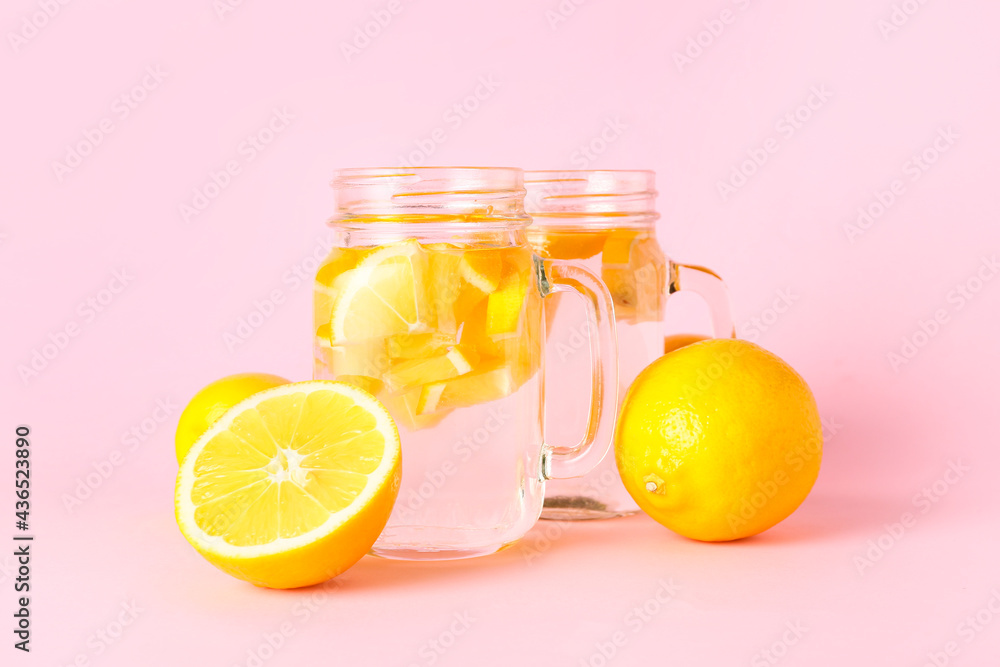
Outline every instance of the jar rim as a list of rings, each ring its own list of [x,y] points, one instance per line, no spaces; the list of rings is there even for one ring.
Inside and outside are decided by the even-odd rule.
[[[450,166],[413,166],[348,168],[337,170],[331,183],[337,195],[337,212],[332,221],[381,221],[390,222],[394,216],[401,222],[414,216],[473,218],[500,221],[530,221],[523,208],[525,189],[522,169],[514,167]]]
[[[488,181],[498,189],[505,185],[513,189],[523,189],[524,171],[517,167],[469,166],[401,166],[399,167],[354,167],[335,170],[331,183],[332,187],[358,186],[381,182],[390,179],[402,185],[434,180],[434,176],[451,178],[459,186]]]
[[[638,176],[649,177],[651,183],[655,176],[655,171],[650,169],[525,169],[526,181],[528,176],[541,176],[558,175],[563,174],[570,178],[586,174],[607,174],[619,176]]]
[[[655,207],[657,192],[655,188],[655,171],[642,169],[626,170],[588,170],[567,169],[563,170],[525,170],[525,210],[539,225],[649,226],[659,217]]]

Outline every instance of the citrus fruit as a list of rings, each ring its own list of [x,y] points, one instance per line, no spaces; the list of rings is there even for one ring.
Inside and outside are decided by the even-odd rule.
[[[460,247],[450,244],[430,244],[424,248],[428,251],[428,287],[426,291],[434,311],[438,332],[454,336],[460,328],[462,320],[462,313],[476,301],[484,296],[481,290],[468,285],[461,277],[462,253]]]
[[[435,355],[455,344],[456,340],[454,336],[435,331],[418,334],[399,334],[388,338],[386,342],[388,355],[392,359],[417,359]]]
[[[427,389],[430,394],[434,409],[470,406],[500,399],[512,393],[516,389],[517,384],[513,369],[508,365],[502,365],[495,368],[477,371],[449,381],[428,385]]]
[[[470,249],[462,252],[460,264],[460,275],[467,282],[486,294],[496,290],[500,281],[503,267],[502,256],[503,250],[492,248],[485,249]]]
[[[529,239],[532,246],[539,255],[545,258],[556,259],[587,259],[601,252],[609,235],[609,230],[600,228],[593,229],[569,228],[562,230],[539,227],[533,230],[529,228]]]
[[[433,326],[432,300],[427,288],[427,255],[416,241],[406,241],[386,246],[366,256],[357,266],[338,275],[332,284],[331,340],[334,344],[345,342],[427,331]]]
[[[804,501],[818,476],[822,451],[822,431],[816,403],[808,385],[791,367],[775,355],[751,343],[732,339],[713,339],[694,343],[661,357],[639,374],[626,394],[615,434],[615,457],[622,481],[639,506],[654,519],[682,536],[705,541],[728,541],[760,533],[786,518]]]
[[[661,320],[666,286],[666,261],[657,241],[654,237],[625,230],[617,230],[609,237],[602,256],[601,276],[612,296],[617,319],[635,323]]]
[[[452,409],[440,409],[435,405],[428,405],[428,387],[418,387],[398,395],[386,395],[383,400],[387,407],[395,417],[397,423],[409,430],[414,431],[432,427],[439,423],[450,413]]]
[[[312,585],[338,575],[367,553],[385,526],[393,506],[401,479],[401,453],[397,428],[385,408],[369,393],[340,382],[313,381],[283,385],[260,392],[234,406],[195,443],[178,472],[175,501],[176,519],[183,535],[206,559],[229,574],[267,588],[291,588]]]
[[[456,407],[468,407],[478,398],[483,402],[505,397],[531,378],[538,369],[541,322],[541,297],[535,285],[535,263],[528,247],[485,244],[422,243],[409,239],[362,252],[331,254],[318,279],[314,354],[323,376],[374,391],[403,429],[414,430],[435,425]],[[468,382],[450,383],[474,375]]]
[[[640,235],[639,230],[625,229],[614,229],[609,232],[602,250],[602,262],[608,264],[629,264],[633,243]]]
[[[532,269],[530,256],[511,253],[507,261],[503,264],[501,277],[495,290],[488,295],[486,317],[486,333],[492,336],[517,333],[525,299],[532,284]]]
[[[329,323],[335,294],[332,287],[336,278],[343,273],[356,267],[359,262],[366,256],[374,252],[375,248],[367,247],[350,247],[346,248],[334,247],[317,272],[314,288],[314,318],[316,322]]]
[[[430,357],[406,360],[393,365],[383,376],[383,380],[391,392],[400,392],[429,383],[453,378],[470,372],[478,361],[478,355],[473,351],[464,349],[459,345],[449,350]]]
[[[201,389],[190,401],[180,416],[175,436],[175,450],[178,463],[182,462],[186,454],[197,439],[230,408],[246,398],[262,390],[289,383],[289,380],[273,375],[258,373],[247,373],[229,376],[216,381]]]

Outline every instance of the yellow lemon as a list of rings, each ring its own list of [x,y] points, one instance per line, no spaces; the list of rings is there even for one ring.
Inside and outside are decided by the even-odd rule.
[[[655,520],[683,536],[704,541],[727,541],[758,534],[788,517],[808,495],[818,475],[822,453],[822,431],[816,403],[807,383],[786,363],[773,354],[747,341],[728,339],[699,341],[663,356],[640,373],[625,396],[615,435],[615,455],[621,478],[638,505]]]
[[[230,575],[269,588],[292,588],[316,584],[340,574],[367,553],[386,524],[397,495],[401,477],[401,453],[397,428],[385,408],[371,394],[342,382],[314,381],[282,385],[256,394],[233,407],[195,443],[178,472],[175,501],[176,519],[183,535],[206,559]]]
[[[247,373],[229,376],[216,381],[201,389],[188,404],[180,416],[175,436],[175,449],[178,463],[182,462],[186,454],[197,439],[230,408],[246,398],[262,390],[289,383],[287,379],[278,376],[260,373]]]

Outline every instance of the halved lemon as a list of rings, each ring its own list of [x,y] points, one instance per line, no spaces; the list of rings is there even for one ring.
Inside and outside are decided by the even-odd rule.
[[[340,574],[367,553],[388,521],[401,481],[401,452],[397,428],[386,409],[368,392],[340,382],[312,381],[284,385],[255,394],[234,406],[194,444],[179,470],[175,492],[175,513],[182,534],[203,556],[226,573],[269,588],[293,588],[319,583]]]
[[[175,436],[175,450],[178,463],[182,462],[187,453],[200,436],[206,432],[212,424],[220,418],[232,407],[244,399],[260,391],[276,386],[289,383],[289,380],[274,375],[258,373],[244,373],[225,377],[202,388],[190,401],[180,416]]]

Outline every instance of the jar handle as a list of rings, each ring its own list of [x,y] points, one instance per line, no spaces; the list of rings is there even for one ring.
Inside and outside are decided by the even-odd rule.
[[[729,290],[720,276],[710,269],[701,266],[676,263],[672,261],[668,264],[670,268],[668,290],[668,296],[682,290],[696,294],[704,300],[710,309],[714,338],[734,338],[735,334]]]
[[[565,478],[582,476],[598,465],[607,453],[612,442],[617,413],[618,383],[618,350],[612,298],[607,288],[597,275],[579,263],[573,261],[542,259],[536,256],[535,261],[539,278],[539,288],[543,297],[557,293],[572,292],[582,296],[586,305],[591,358],[592,379],[589,418],[586,433],[580,442],[571,447],[550,445],[547,441],[544,447],[542,473],[545,479]]]

